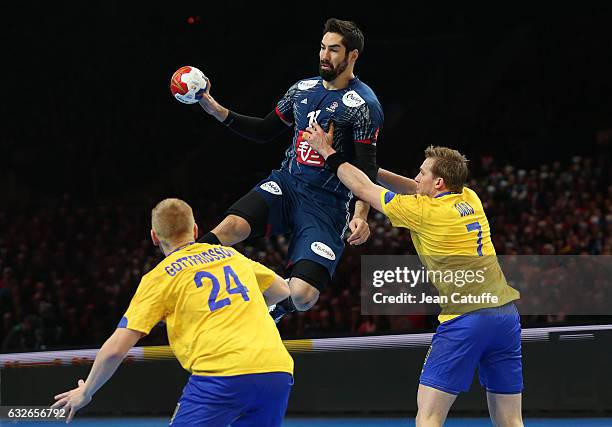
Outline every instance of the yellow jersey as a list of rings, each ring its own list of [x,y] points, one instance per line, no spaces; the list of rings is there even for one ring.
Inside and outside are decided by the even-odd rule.
[[[414,245],[420,259],[428,270],[450,270],[456,273],[461,269],[471,271],[474,279],[467,287],[463,280],[458,287],[456,282],[441,280],[442,275],[437,276],[439,280],[431,280],[445,301],[454,301],[450,294],[457,293],[461,296],[476,296],[487,292],[497,298],[478,301],[473,297],[466,302],[458,298],[453,302],[441,303],[442,311],[439,317],[440,322],[449,320],[461,314],[483,308],[500,306],[519,298],[519,292],[508,285],[499,265],[491,238],[490,227],[481,202],[474,190],[464,187],[461,193],[444,192],[432,197],[417,195],[399,195],[387,190],[381,193],[381,202],[384,213],[390,220],[393,226],[408,228]]]
[[[262,293],[269,287],[275,276],[274,272],[260,264],[247,258],[233,248],[199,243],[193,243],[171,253],[153,269],[143,277],[133,298],[119,326],[135,330],[147,334],[161,320],[165,320],[170,346],[181,365],[192,374],[210,376],[226,376],[272,372],[282,372],[293,373],[293,360],[283,344],[275,323],[270,316]]]

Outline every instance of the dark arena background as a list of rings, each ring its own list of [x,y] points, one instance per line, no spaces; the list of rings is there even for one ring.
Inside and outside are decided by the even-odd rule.
[[[256,144],[233,134],[197,106],[179,104],[168,91],[171,74],[182,65],[198,66],[212,81],[212,95],[228,109],[263,118],[296,80],[316,76],[322,25],[329,16],[356,21],[365,34],[365,48],[356,65],[356,75],[375,91],[386,114],[378,145],[378,165],[414,177],[429,144],[455,147],[470,159],[469,186],[479,194],[490,222],[495,249],[499,255],[611,256],[612,252],[612,25],[612,8],[592,5],[420,6],[390,2],[265,3],[230,1],[169,3],[89,2],[4,3],[0,8],[4,58],[0,142],[0,407],[49,406],[57,393],[74,387],[78,378],[86,378],[97,349],[116,328],[142,276],[163,258],[149,240],[150,210],[162,197],[180,197],[192,205],[202,234],[223,219],[225,209],[279,165],[291,136],[290,131],[268,144]],[[285,316],[278,327],[295,361],[295,381],[284,426],[381,426],[414,425],[418,379],[437,319],[430,315],[370,316],[361,315],[361,255],[415,254],[408,230],[392,228],[387,218],[371,210],[369,219],[371,238],[361,247],[347,247],[330,286],[310,311]],[[607,311],[578,315],[564,313],[523,316],[524,418],[526,426],[612,426],[612,306]],[[76,417],[75,425],[167,425],[188,375],[172,357],[163,324],[142,340],[114,376]],[[445,426],[489,426],[485,393],[476,378],[470,392],[460,395]],[[283,275],[288,237],[251,240],[234,247]],[[611,277],[599,280],[609,297]]]

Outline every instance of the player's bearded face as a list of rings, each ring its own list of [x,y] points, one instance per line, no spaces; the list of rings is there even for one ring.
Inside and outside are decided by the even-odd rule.
[[[331,81],[335,80],[338,75],[345,71],[348,65],[349,56],[347,52],[343,60],[337,64],[333,64],[333,59],[329,60],[324,59],[320,60],[319,67],[319,73],[322,78],[326,81]]]

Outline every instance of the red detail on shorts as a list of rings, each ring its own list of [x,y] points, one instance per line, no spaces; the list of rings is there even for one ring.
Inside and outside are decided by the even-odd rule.
[[[367,145],[371,145],[372,143],[372,139],[365,139],[361,140],[355,140],[355,142],[362,143]]]
[[[280,119],[287,123],[292,123],[292,120],[290,120],[286,117],[279,111],[278,106],[275,108],[275,112]]]
[[[305,139],[304,141],[303,135],[304,131],[300,130],[296,142],[296,158],[298,163],[303,164],[310,166],[317,167],[323,167],[325,162],[322,156],[311,147]]]

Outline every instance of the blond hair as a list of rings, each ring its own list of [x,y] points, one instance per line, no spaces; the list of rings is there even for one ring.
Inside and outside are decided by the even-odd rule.
[[[175,241],[186,236],[190,236],[193,232],[195,222],[192,209],[187,203],[182,200],[175,198],[167,198],[158,203],[152,210],[152,227],[160,240],[166,242],[170,242]]]
[[[462,192],[464,184],[468,176],[468,161],[466,157],[458,151],[450,148],[430,145],[425,151],[425,157],[434,159],[431,169],[433,175],[443,179],[447,189],[453,192]]]

